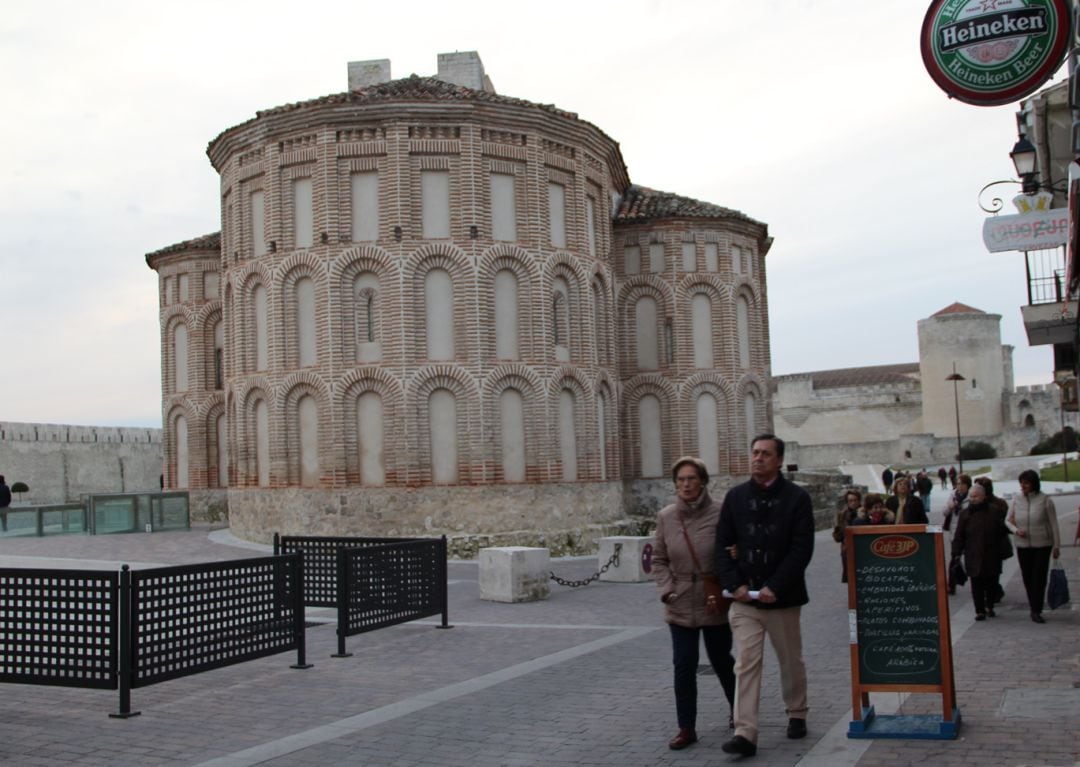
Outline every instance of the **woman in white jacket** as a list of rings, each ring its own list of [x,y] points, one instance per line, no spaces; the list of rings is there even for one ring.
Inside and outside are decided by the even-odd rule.
[[[1040,479],[1038,473],[1032,470],[1025,470],[1018,477],[1022,494],[1014,499],[1007,520],[1008,527],[1016,535],[1015,548],[1027,595],[1032,621],[1040,624],[1045,623],[1042,613],[1045,598],[1051,556],[1058,558],[1060,550],[1060,538],[1056,510],[1052,500],[1040,491]]]

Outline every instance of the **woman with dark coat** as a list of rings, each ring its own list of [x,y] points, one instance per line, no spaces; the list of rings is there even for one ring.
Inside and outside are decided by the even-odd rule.
[[[896,524],[928,524],[928,518],[922,502],[918,497],[911,493],[911,487],[909,478],[905,476],[895,481],[893,487],[893,495],[886,500],[886,508],[894,514]]]
[[[688,456],[679,459],[671,469],[676,491],[676,502],[662,509],[657,518],[653,564],[655,580],[672,638],[674,678],[678,732],[668,743],[669,749],[680,750],[696,742],[697,680],[700,641],[703,636],[707,655],[731,709],[735,695],[734,659],[731,654],[732,634],[724,606],[707,602],[703,576],[713,574],[716,532],[722,503],[711,499],[706,487],[709,480],[708,470],[700,459]],[[729,726],[734,726],[729,714]]]
[[[1005,519],[998,509],[988,504],[985,488],[980,485],[973,485],[968,493],[967,504],[960,513],[952,539],[952,556],[955,560],[963,554],[965,567],[969,576],[977,622],[996,615],[993,609],[994,587],[1001,573],[1002,563],[1000,550]]]

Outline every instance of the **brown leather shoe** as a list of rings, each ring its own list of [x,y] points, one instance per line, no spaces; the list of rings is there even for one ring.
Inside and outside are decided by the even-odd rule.
[[[696,742],[697,738],[695,730],[691,728],[679,728],[677,735],[670,740],[668,744],[669,748],[673,750],[681,750]]]

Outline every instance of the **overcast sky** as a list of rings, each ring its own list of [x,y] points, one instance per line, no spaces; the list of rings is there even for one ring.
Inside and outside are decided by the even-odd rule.
[[[0,421],[160,426],[160,354],[156,274],[145,265],[145,253],[220,229],[217,178],[204,153],[214,136],[266,108],[347,90],[347,61],[390,58],[393,77],[435,74],[437,52],[477,49],[498,93],[573,110],[619,142],[633,182],[737,209],[768,225],[775,242],[767,260],[773,374],[918,361],[916,322],[957,300],[1002,317],[1002,342],[1014,346],[1017,384],[1049,381],[1053,364],[1049,347],[1028,347],[1019,311],[1026,298],[1023,254],[985,252],[976,193],[988,181],[1011,177],[1016,107],[978,108],[948,99],[929,78],[919,55],[919,34],[927,0],[783,0],[667,2],[383,2],[74,2],[8,0],[0,17],[0,81],[5,103],[0,142],[5,151],[0,209]]]

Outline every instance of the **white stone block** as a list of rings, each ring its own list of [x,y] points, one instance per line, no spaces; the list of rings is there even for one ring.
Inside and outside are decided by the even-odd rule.
[[[598,567],[602,568],[611,558],[617,545],[621,547],[618,565],[613,565],[599,577],[601,581],[631,583],[652,580],[652,556],[655,542],[652,536],[613,536],[600,539]]]
[[[510,603],[542,600],[549,597],[550,554],[547,548],[519,547],[492,547],[479,550],[479,576],[480,598],[484,600]]]

